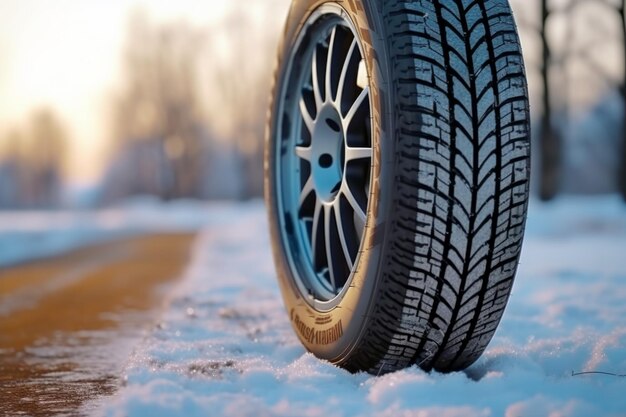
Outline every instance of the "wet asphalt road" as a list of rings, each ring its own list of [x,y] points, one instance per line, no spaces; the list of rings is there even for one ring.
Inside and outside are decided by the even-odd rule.
[[[0,269],[0,416],[18,416],[81,415],[88,414],[120,386],[123,367],[133,348],[156,322],[159,314],[168,298],[168,289],[180,277],[189,258],[194,234],[163,234],[138,237],[92,246],[57,257]]]

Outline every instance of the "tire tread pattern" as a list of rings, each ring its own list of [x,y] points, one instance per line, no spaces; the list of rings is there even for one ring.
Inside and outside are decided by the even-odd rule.
[[[512,13],[506,0],[429,0],[415,1],[379,0],[377,4],[385,27],[394,102],[395,150],[393,218],[388,219],[388,239],[381,285],[365,336],[345,365],[349,369],[366,369],[376,374],[400,369],[415,363],[427,370],[453,371],[467,367],[480,356],[491,339],[501,318],[511,291],[522,245],[529,189],[530,150],[528,101],[523,61]]]

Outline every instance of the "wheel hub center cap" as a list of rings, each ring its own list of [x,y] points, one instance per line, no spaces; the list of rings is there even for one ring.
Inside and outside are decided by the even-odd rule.
[[[327,202],[331,202],[336,197],[337,193],[340,188],[343,175],[344,155],[345,140],[340,116],[334,106],[328,104],[321,108],[316,121],[311,144],[311,155],[312,173],[316,191],[320,199]]]

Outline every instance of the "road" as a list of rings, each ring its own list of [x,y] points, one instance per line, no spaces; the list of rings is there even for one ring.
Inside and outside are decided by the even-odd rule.
[[[169,288],[182,273],[188,261],[194,234],[163,234],[136,237],[89,247],[61,256],[6,268],[0,269],[0,416],[74,415],[87,413],[120,386],[123,367],[134,346],[157,321],[159,312],[167,301]]]

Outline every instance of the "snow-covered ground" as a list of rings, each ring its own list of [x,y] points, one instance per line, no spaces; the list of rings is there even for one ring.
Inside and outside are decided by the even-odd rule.
[[[100,210],[18,211],[0,211],[0,267],[29,260],[59,254],[89,244],[143,233],[196,231],[211,224],[221,222],[220,217],[227,213],[220,204],[209,204],[190,201],[179,201],[166,204],[148,196],[130,200],[121,205]]]
[[[415,367],[380,377],[363,374],[354,375],[321,361],[304,351],[291,329],[275,281],[263,207],[260,203],[212,208],[221,215],[219,224],[212,222],[198,238],[193,259],[180,286],[172,296],[170,306],[150,336],[137,348],[126,369],[126,385],[112,398],[104,399],[97,414],[109,416],[372,416],[467,417],[480,416],[533,417],[544,416],[575,417],[626,416],[626,378],[601,374],[573,375],[579,372],[597,371],[626,374],[626,206],[617,197],[565,198],[548,205],[532,204],[522,262],[510,304],[494,340],[483,357],[467,371],[451,374],[425,373]]]

